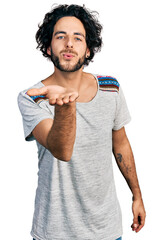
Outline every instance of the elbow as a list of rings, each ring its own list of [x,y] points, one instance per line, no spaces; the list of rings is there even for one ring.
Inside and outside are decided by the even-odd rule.
[[[53,156],[57,159],[61,161],[68,162],[71,160],[71,155],[69,154],[62,154],[55,151],[50,151]]]
[[[69,162],[71,160],[72,152],[70,149],[67,150],[67,152],[65,148],[61,148],[60,146],[52,145],[54,144],[49,144],[48,139],[46,145],[47,148],[53,156],[57,159],[65,162]]]

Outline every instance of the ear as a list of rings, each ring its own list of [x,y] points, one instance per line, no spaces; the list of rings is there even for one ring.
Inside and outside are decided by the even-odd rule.
[[[47,54],[51,56],[51,47],[49,46],[47,50]]]
[[[90,55],[90,52],[89,48],[87,48],[86,53],[86,57],[87,59]]]

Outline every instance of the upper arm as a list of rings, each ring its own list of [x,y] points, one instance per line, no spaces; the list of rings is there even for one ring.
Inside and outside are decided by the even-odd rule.
[[[26,141],[31,141],[35,139],[42,145],[46,147],[46,139],[53,123],[54,117],[54,116],[51,111],[47,106],[47,102],[41,99],[39,99],[39,101],[34,100],[29,96],[26,94],[26,90],[21,92],[20,92],[18,96],[18,105],[22,116],[24,132],[24,136]]]
[[[46,148],[47,148],[47,137],[49,133],[49,131],[50,131],[53,124],[53,121],[55,120],[48,118],[50,119],[45,119],[39,122],[33,130],[32,133],[36,140],[42,145]]]
[[[116,110],[115,114],[113,130],[122,130],[123,126],[130,122],[131,118],[128,108],[125,98],[124,94],[123,93],[121,85],[119,88],[119,92],[116,96]]]

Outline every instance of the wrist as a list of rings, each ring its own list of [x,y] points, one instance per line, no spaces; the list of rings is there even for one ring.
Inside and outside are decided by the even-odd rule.
[[[132,199],[133,201],[142,199],[142,195],[139,187],[138,189],[134,189],[133,193],[132,191],[133,194]]]
[[[140,194],[138,195],[133,195],[132,197],[132,201],[142,200],[142,195]]]

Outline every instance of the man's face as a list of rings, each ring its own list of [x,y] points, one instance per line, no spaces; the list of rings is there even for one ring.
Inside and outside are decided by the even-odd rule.
[[[64,17],[60,19],[59,19],[55,25],[52,39],[50,48],[48,48],[47,52],[50,56],[51,54],[51,59],[55,66],[57,68],[61,71],[68,72],[73,72],[78,70],[83,66],[86,56],[89,56],[89,49],[87,48],[86,39],[86,33],[83,25],[81,21],[75,17]]]

